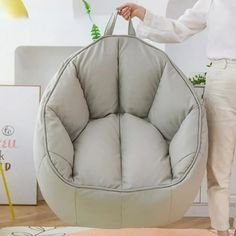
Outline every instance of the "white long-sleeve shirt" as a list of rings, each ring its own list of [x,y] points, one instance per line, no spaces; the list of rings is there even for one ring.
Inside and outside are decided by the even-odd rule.
[[[207,28],[208,33],[207,44],[207,56],[211,59],[219,59],[223,58],[236,59],[236,0],[198,0],[192,8],[186,10],[182,16],[177,19],[173,19],[154,14],[149,10],[147,8],[143,21],[140,21],[136,29],[138,37],[149,39],[156,42],[163,43],[175,43],[182,42],[191,36]]]

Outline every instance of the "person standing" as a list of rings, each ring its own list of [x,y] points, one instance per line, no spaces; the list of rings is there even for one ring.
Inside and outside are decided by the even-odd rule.
[[[149,39],[156,42],[163,43],[180,43],[207,28],[208,33],[207,48],[207,57],[212,62],[212,66],[208,68],[205,89],[204,97],[207,114],[209,142],[207,169],[208,197],[209,214],[211,221],[211,227],[217,230],[218,236],[229,236],[229,200],[230,192],[229,185],[236,141],[236,0],[198,0],[193,7],[186,10],[177,20],[157,15],[142,6],[132,3],[125,3],[118,7],[117,6],[118,14],[122,16],[127,20],[134,17],[137,17],[141,20],[136,29],[138,37]],[[236,218],[233,227],[236,228]],[[233,235],[236,236],[236,230]]]

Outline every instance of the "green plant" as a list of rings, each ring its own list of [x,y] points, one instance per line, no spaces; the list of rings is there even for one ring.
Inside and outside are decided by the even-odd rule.
[[[99,38],[100,38],[101,34],[100,35],[100,31],[97,25],[93,24],[91,31],[91,35],[93,40],[95,40]]]
[[[197,74],[192,77],[189,78],[189,80],[193,83],[191,84],[196,85],[205,84],[206,78],[207,73],[206,72],[202,74],[201,73]]]
[[[92,24],[91,35],[91,36],[94,41],[101,37],[100,29],[99,28],[94,22],[91,15],[91,7],[89,3],[87,2],[89,1],[83,0],[82,1],[83,3],[86,11]]]
[[[193,85],[197,85],[204,84],[205,86],[206,80],[207,72],[203,73],[201,73],[197,74],[192,77],[189,78],[189,79],[192,83]],[[211,67],[212,65],[212,61],[210,64],[206,65],[207,67]]]

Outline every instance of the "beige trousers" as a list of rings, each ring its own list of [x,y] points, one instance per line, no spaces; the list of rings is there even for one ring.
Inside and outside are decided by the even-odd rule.
[[[207,171],[208,191],[208,199],[209,213],[211,220],[211,226],[217,230],[226,230],[230,228],[229,221],[229,201],[230,191],[229,187],[232,164],[234,156],[236,140],[236,60],[220,59],[222,60],[212,60],[212,65],[208,70],[204,95],[205,105],[207,113],[209,140]],[[235,219],[233,227],[236,228],[236,221]]]

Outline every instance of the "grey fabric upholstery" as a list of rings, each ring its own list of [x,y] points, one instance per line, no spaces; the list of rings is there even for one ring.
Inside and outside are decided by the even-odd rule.
[[[131,35],[106,35],[68,58],[50,83],[45,91],[41,101],[34,139],[34,154],[38,180],[42,192],[49,205],[58,216],[69,223],[82,226],[110,228],[129,227],[155,227],[172,222],[182,217],[192,202],[199,188],[205,169],[207,156],[208,138],[205,109],[201,104],[191,83],[168,57],[165,53],[136,37]]]

